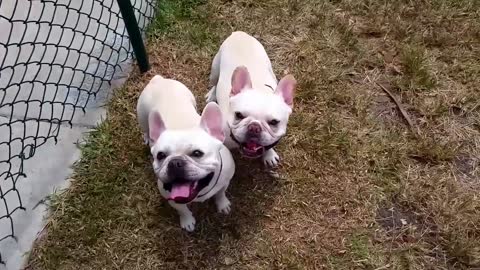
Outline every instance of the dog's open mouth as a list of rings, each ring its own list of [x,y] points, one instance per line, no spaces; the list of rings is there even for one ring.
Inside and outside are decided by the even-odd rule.
[[[250,158],[257,158],[263,155],[265,151],[265,147],[255,142],[251,141],[244,143],[241,146],[241,152],[243,156]]]
[[[164,189],[170,192],[168,200],[172,200],[177,203],[184,204],[188,203],[195,199],[200,191],[208,185],[214,176],[214,172],[211,172],[205,177],[197,181],[174,180],[174,181],[168,183],[164,183]]]

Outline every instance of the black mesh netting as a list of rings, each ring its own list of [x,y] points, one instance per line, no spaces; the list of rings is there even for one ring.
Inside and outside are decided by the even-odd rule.
[[[56,142],[61,127],[74,125],[78,112],[87,112],[90,100],[106,92],[117,75],[125,70],[126,61],[132,58],[132,50],[116,0],[0,0],[0,241],[10,238],[15,238],[15,214],[21,210],[27,210],[22,203],[20,182],[27,176],[24,172],[24,161],[34,156],[38,147],[52,139]],[[155,0],[131,0],[136,14],[138,24],[143,31],[154,15]],[[3,262],[1,255],[0,249],[0,262]]]

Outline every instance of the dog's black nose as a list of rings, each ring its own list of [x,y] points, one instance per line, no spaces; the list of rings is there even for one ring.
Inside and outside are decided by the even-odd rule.
[[[170,161],[168,165],[168,169],[174,169],[172,170],[183,168],[185,165],[185,160],[181,159],[179,159],[175,158]]]
[[[170,178],[180,178],[184,177],[185,174],[184,167],[186,167],[186,161],[180,158],[174,158],[168,163],[167,168],[167,173]]]

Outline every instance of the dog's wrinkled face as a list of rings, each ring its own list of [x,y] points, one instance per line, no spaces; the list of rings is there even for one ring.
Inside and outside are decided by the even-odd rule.
[[[216,170],[220,166],[219,154],[221,142],[200,129],[178,131],[174,130],[168,130],[164,132],[151,149],[152,156],[154,157],[153,166],[155,173],[160,181],[164,183],[164,189],[170,192],[170,199],[178,203],[187,203],[194,199],[202,189],[210,183]]]
[[[235,71],[232,77],[232,95],[230,99],[230,113],[228,118],[232,139],[240,144],[240,150],[243,155],[247,157],[254,158],[260,157],[267,149],[279,141],[286,134],[288,120],[292,111],[293,101],[293,93],[296,83],[293,76],[285,76],[279,83],[276,89],[271,92],[263,90],[256,90],[252,88],[248,71],[243,67],[239,67]]]
[[[231,98],[230,103],[231,113],[230,111],[229,123],[231,130],[231,134],[237,142],[241,144],[241,153],[248,157],[255,158],[261,156],[264,152],[266,147],[275,143],[286,133],[288,119],[292,109],[284,103],[280,96],[259,91],[247,90]]]
[[[158,113],[153,113],[150,118],[150,136],[154,143],[151,148],[151,152],[154,159],[153,166],[156,175],[163,184],[163,188],[170,193],[167,199],[172,200],[178,203],[187,203],[195,199],[201,190],[209,185],[209,184],[220,165],[219,154],[224,139],[221,116],[218,106],[209,104],[205,109],[202,118],[200,126],[191,129],[181,130],[166,130]],[[156,130],[160,130],[159,134]]]

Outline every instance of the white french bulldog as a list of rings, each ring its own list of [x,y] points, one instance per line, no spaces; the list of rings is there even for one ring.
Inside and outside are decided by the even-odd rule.
[[[194,231],[195,219],[186,204],[193,202],[202,202],[214,196],[218,211],[225,214],[230,213],[230,202],[227,198],[225,193],[234,174],[235,166],[231,153],[223,144],[224,138],[222,114],[217,104],[211,102],[205,107],[201,116],[197,113],[195,98],[188,88],[183,84],[174,80],[166,79],[158,75],[153,77],[141,94],[137,104],[137,114],[139,123],[145,139],[150,146],[153,159],[153,167],[157,178],[157,182],[161,195],[167,199],[170,205],[179,212],[181,227],[189,231]]]
[[[208,102],[217,102],[226,120],[226,136],[225,145],[230,149],[239,148],[242,155],[251,158],[262,157],[264,164],[273,167],[278,165],[279,157],[273,148],[286,133],[287,123],[293,107],[293,98],[296,85],[296,81],[292,75],[285,76],[278,83],[272,68],[270,60],[262,44],[253,37],[243,32],[233,32],[222,44],[212,63],[212,69],[209,82],[213,86],[206,97]]]

